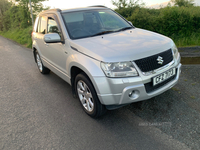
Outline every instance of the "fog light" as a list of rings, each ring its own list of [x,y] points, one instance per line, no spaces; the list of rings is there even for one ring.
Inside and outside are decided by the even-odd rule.
[[[129,97],[132,99],[137,99],[139,96],[139,91],[138,90],[134,90],[129,93]]]

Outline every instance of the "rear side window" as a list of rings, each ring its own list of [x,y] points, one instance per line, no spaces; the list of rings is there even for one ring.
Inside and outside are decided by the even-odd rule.
[[[45,34],[47,29],[47,17],[46,16],[42,16],[41,18],[40,16],[38,28],[38,32],[42,34]]]

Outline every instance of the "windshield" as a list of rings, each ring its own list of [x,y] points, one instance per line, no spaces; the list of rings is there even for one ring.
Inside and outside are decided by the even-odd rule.
[[[121,17],[111,10],[103,9],[99,10],[91,10],[85,11],[71,12],[63,13],[62,15],[70,37],[72,39],[77,39],[89,37],[96,36],[104,34],[108,34],[114,32],[119,32],[128,29],[133,28],[132,26]]]

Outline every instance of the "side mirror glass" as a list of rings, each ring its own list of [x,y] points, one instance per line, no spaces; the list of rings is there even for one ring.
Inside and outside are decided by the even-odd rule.
[[[61,42],[61,39],[58,33],[48,33],[50,34],[45,34],[44,37],[44,41],[47,43],[54,43]]]

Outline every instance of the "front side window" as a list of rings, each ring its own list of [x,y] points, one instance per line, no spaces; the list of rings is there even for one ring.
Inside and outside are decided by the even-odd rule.
[[[103,9],[99,10],[89,10],[85,11],[71,12],[63,13],[62,15],[67,29],[70,37],[72,39],[77,39],[95,36],[103,34],[113,33],[114,32],[118,32],[122,30],[133,28],[129,23],[128,23],[121,17],[111,10]]]
[[[58,26],[56,22],[53,18],[49,17],[48,20],[47,29],[47,33],[59,33],[59,31]]]

